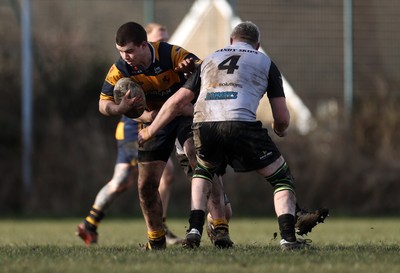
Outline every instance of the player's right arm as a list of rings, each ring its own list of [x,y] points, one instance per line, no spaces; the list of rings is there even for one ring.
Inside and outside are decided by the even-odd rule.
[[[127,92],[119,104],[116,104],[114,100],[114,88],[119,79],[125,77],[117,67],[114,63],[109,70],[107,75],[104,81],[99,101],[99,110],[101,114],[108,116],[116,116],[121,115],[126,113],[130,110],[136,107],[143,107],[142,99],[135,97],[130,99],[130,91]]]
[[[113,116],[120,115],[118,108],[118,104],[117,106],[114,101],[101,99],[99,101],[99,111],[104,115],[109,116]]]
[[[128,113],[131,109],[137,108],[139,107],[143,107],[143,99],[137,97],[131,98],[129,97],[130,93],[130,91],[128,91],[122,99],[119,105],[115,103],[113,98],[107,98],[109,97],[104,98],[104,96],[101,96],[99,102],[99,110],[103,115],[110,116],[116,116]]]

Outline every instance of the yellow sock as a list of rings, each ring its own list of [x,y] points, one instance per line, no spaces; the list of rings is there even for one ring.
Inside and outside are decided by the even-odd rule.
[[[97,227],[98,226],[98,222],[95,221],[92,217],[88,216],[85,218],[86,221],[93,225]]]
[[[219,219],[215,219],[211,221],[211,225],[212,224],[214,228],[221,227],[223,227],[228,228],[229,226],[228,222],[225,218],[221,218]]]
[[[157,241],[162,239],[165,235],[165,232],[163,228],[162,230],[154,231],[149,231],[147,232],[148,236],[148,239],[153,241]]]
[[[103,218],[104,217],[104,213],[99,209],[93,205],[91,209],[90,210],[89,214],[85,219],[86,222],[92,225],[97,228],[99,224]]]

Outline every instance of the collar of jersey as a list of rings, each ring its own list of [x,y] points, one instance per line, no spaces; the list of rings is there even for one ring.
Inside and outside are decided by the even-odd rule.
[[[150,48],[152,56],[152,62],[150,66],[153,64],[154,64],[155,60],[155,55],[156,57],[155,50],[152,44],[148,42],[148,44]]]
[[[249,44],[245,42],[235,42],[234,44],[230,45],[231,47],[236,46],[250,48],[254,50],[254,48]]]

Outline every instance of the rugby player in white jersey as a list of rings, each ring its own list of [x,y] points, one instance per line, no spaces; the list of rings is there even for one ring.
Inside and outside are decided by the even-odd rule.
[[[212,180],[217,169],[228,163],[236,172],[255,171],[266,179],[274,188],[274,204],[279,226],[281,238],[280,245],[282,250],[294,250],[309,247],[309,242],[296,237],[296,201],[294,179],[286,162],[260,121],[256,121],[256,111],[262,97],[266,94],[269,100],[274,120],[272,126],[274,133],[280,137],[286,136],[290,118],[279,70],[269,57],[258,50],[260,43],[260,35],[258,27],[251,22],[244,22],[235,27],[231,34],[230,45],[206,57],[201,65],[177,93],[176,93],[164,104],[156,118],[151,125],[139,133],[139,143],[143,143],[149,139],[178,113],[180,109],[198,96],[195,106],[193,126],[194,140],[197,152],[197,163],[192,182],[192,208],[189,220],[189,227],[184,246],[192,248],[200,245],[208,197],[211,193]],[[221,234],[218,246],[229,247],[229,223],[223,218],[214,217],[216,230]]]

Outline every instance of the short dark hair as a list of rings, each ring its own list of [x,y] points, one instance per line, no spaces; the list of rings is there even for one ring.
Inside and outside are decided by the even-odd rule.
[[[119,27],[116,34],[116,44],[120,46],[124,46],[129,43],[133,42],[134,45],[139,46],[143,41],[147,41],[147,34],[143,26],[135,22],[127,22]]]

